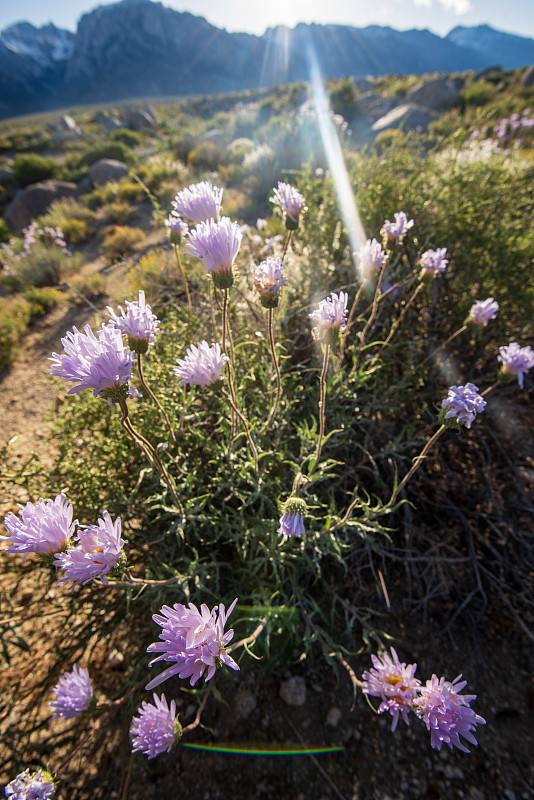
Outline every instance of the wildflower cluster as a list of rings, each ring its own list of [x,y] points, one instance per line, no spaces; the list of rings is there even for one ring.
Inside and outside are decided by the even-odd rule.
[[[471,383],[468,383],[464,386],[452,386],[449,390],[447,398],[443,400],[442,407],[446,413],[444,413],[444,421],[450,420],[460,426],[464,426],[469,429],[477,414],[482,412],[486,406],[486,402],[478,392],[478,387]]]
[[[459,676],[451,683],[435,675],[422,686],[420,680],[415,677],[417,665],[400,662],[395,649],[391,647],[391,655],[385,652],[379,657],[372,655],[373,668],[363,673],[363,693],[380,698],[379,714],[387,712],[392,716],[392,732],[396,729],[400,716],[408,726],[411,713],[422,720],[431,734],[431,747],[440,750],[443,743],[451,748],[456,747],[464,752],[470,752],[460,739],[460,735],[472,744],[477,745],[474,732],[478,724],[485,724],[485,720],[474,712],[469,705],[476,699],[476,695],[462,695],[458,693],[467,685]]]
[[[531,145],[534,134],[534,117],[530,108],[526,108],[520,113],[514,112],[508,117],[504,117],[491,128],[485,127],[473,130],[466,142],[466,147],[473,147],[481,144],[485,144],[497,149],[505,155],[509,155],[512,148],[516,150],[522,147]]]

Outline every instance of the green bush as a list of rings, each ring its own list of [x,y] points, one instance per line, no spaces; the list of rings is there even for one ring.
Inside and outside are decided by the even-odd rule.
[[[54,158],[48,157],[44,157],[34,154],[26,154],[22,155],[17,155],[14,161],[13,168],[14,177],[19,185],[25,186],[55,177],[58,171],[58,163]]]
[[[112,140],[122,143],[130,148],[135,147],[141,144],[143,140],[143,136],[139,133],[135,131],[131,131],[127,129],[120,129],[113,132],[111,136]]]
[[[145,238],[145,234],[141,229],[124,226],[117,225],[107,228],[103,233],[103,240],[102,249],[108,261],[113,262],[131,254],[135,249]]]
[[[190,168],[194,170],[215,170],[221,162],[227,159],[220,145],[210,141],[206,141],[199,144],[190,151],[187,157],[187,162]]]
[[[7,369],[14,361],[18,352],[20,339],[30,323],[31,315],[31,304],[23,297],[4,298],[0,297],[0,369]]]
[[[131,163],[133,159],[130,148],[120,141],[112,141],[107,143],[103,143],[88,150],[79,157],[78,162],[78,166],[89,166],[102,159],[112,159],[122,161],[126,163]]]
[[[9,241],[11,237],[11,233],[4,219],[0,217],[0,243]]]
[[[463,108],[474,107],[480,107],[486,105],[494,99],[496,92],[495,86],[490,83],[482,81],[478,81],[463,88],[460,93],[458,99],[458,105]]]
[[[22,297],[30,303],[30,314],[32,319],[36,317],[42,316],[57,305],[64,296],[63,292],[51,287],[37,288],[33,286],[23,291]]]

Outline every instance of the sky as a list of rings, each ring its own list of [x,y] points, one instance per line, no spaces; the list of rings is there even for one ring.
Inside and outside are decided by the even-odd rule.
[[[498,29],[534,38],[534,0],[267,0],[183,0],[163,0],[163,5],[205,17],[212,24],[230,31],[244,31],[261,35],[268,27],[283,24],[293,28],[298,22],[325,24],[329,23],[346,24],[361,27],[371,24],[387,25],[402,30],[413,28],[427,28],[442,36],[458,25],[471,26],[486,23]],[[80,16],[98,5],[106,5],[116,0],[0,0],[0,30],[17,21],[26,20],[38,26],[49,22],[74,31]]]

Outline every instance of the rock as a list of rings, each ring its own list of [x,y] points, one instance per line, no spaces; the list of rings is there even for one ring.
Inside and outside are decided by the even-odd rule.
[[[485,78],[490,75],[502,73],[503,69],[500,65],[491,65],[480,70],[474,74],[472,78],[472,82],[476,82]]]
[[[125,112],[122,116],[122,121],[125,126],[134,131],[151,130],[155,129],[155,121],[147,111],[140,109],[134,109]]]
[[[459,89],[450,80],[444,79],[436,79],[422,82],[407,92],[406,99],[408,103],[437,111],[444,111],[454,106],[459,94]]]
[[[14,182],[13,170],[9,167],[3,167],[0,171],[0,185],[11,184]]]
[[[111,181],[117,181],[128,175],[128,167],[125,163],[118,160],[110,159],[101,159],[90,166],[89,171],[89,177],[93,184],[98,186],[103,185]]]
[[[249,716],[253,712],[256,707],[256,697],[254,692],[249,688],[243,686],[237,693],[234,699],[234,703],[233,705],[236,716],[241,719]]]
[[[93,185],[91,180],[88,175],[83,178],[77,182],[79,193],[81,195],[90,193],[93,189]]]
[[[327,713],[326,718],[326,724],[332,727],[337,727],[342,717],[342,713],[340,709],[336,706],[332,706]]]
[[[522,76],[521,81],[523,87],[528,88],[534,86],[534,65],[530,65],[532,66],[526,68]]]
[[[109,116],[100,111],[93,116],[93,122],[102,125],[107,131],[111,131],[119,129],[124,127],[122,123],[119,119]]]
[[[404,130],[414,130],[427,131],[430,123],[436,115],[431,111],[412,104],[403,104],[393,109],[375,122],[372,126],[372,130],[377,133],[387,129],[393,129],[400,128]]]
[[[124,657],[123,653],[114,648],[110,653],[108,657],[108,664],[111,669],[116,669],[121,670],[125,668]]]
[[[8,226],[13,230],[21,230],[37,217],[45,213],[52,203],[56,200],[63,197],[73,197],[80,193],[75,183],[51,180],[30,185],[19,191],[4,213],[4,217]]]
[[[306,685],[304,679],[300,676],[294,676],[284,681],[280,684],[279,696],[289,705],[297,707],[305,705],[306,700]]]
[[[361,77],[359,78],[353,78],[354,84],[359,92],[363,94],[363,93],[374,92],[374,83],[367,78]]]
[[[58,125],[58,130],[76,134],[81,135],[81,130],[73,118],[69,115],[63,115],[60,119]]]

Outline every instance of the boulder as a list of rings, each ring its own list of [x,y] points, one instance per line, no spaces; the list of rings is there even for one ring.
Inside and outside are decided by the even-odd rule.
[[[530,65],[532,66],[526,68],[522,76],[521,81],[523,87],[528,88],[534,86],[534,65]]]
[[[155,126],[155,121],[147,111],[143,109],[133,109],[125,112],[122,116],[122,123],[131,130],[135,131],[150,130],[154,130]]]
[[[438,111],[444,111],[455,105],[460,89],[451,81],[447,79],[433,79],[435,80],[424,81],[406,93],[406,101],[410,104]]]
[[[63,115],[60,119],[58,125],[58,130],[66,132],[73,134],[81,135],[81,131],[79,127],[73,118],[69,115]]]
[[[498,74],[502,72],[503,68],[499,65],[491,65],[480,70],[474,74],[472,78],[472,83],[483,79],[490,75]]]
[[[396,107],[375,122],[372,127],[375,134],[387,129],[395,129],[399,128],[406,131],[411,130],[426,132],[430,123],[436,116],[431,110],[407,103]]]
[[[112,181],[117,181],[128,175],[128,166],[122,161],[111,159],[102,159],[92,164],[89,169],[89,177],[93,185],[100,186]]]
[[[21,230],[37,217],[45,213],[53,202],[59,198],[76,196],[79,191],[75,183],[52,180],[49,180],[30,185],[19,191],[4,213],[4,217],[8,226],[14,231]]]
[[[98,111],[93,117],[93,122],[101,125],[108,131],[112,131],[124,127],[121,121],[118,119],[107,115],[101,111]]]

